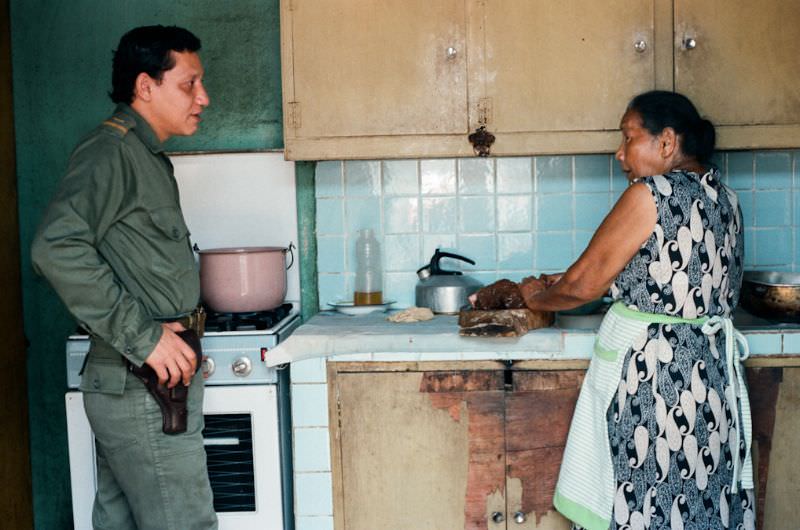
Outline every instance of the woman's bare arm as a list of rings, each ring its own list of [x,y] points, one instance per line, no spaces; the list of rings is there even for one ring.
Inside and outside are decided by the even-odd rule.
[[[649,188],[641,183],[635,183],[625,191],[595,233],[588,246],[576,262],[572,264],[559,280],[546,289],[541,289],[541,283],[522,281],[521,290],[526,304],[530,309],[552,311],[570,309],[599,298],[607,292],[614,279],[632,258],[653,231],[657,218],[656,207]]]

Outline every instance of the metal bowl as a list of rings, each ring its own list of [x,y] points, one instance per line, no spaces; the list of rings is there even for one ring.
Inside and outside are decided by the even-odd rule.
[[[741,304],[744,309],[757,316],[782,322],[800,322],[800,273],[795,273],[764,271],[745,271],[743,280],[741,296]]]

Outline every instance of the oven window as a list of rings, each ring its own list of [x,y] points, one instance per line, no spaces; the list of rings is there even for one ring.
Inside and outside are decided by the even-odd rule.
[[[210,483],[214,496],[214,508],[216,512],[251,512],[256,510],[255,487],[254,482],[252,418],[251,414],[204,414],[205,428],[202,434],[204,439]]]

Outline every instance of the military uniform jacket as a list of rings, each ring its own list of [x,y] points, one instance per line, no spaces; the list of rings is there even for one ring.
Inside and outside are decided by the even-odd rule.
[[[66,172],[34,238],[31,251],[34,268],[47,278],[70,312],[91,335],[91,349],[82,377],[81,390],[122,394],[125,385],[126,371],[123,356],[140,367],[160,339],[162,330],[155,318],[186,314],[199,302],[199,276],[186,225],[180,208],[178,191],[171,165],[156,134],[144,119],[128,105],[119,105],[112,116],[86,137],[73,152]]]

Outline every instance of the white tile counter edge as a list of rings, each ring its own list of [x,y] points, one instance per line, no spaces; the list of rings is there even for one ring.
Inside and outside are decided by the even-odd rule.
[[[348,316],[330,312],[323,312],[316,315],[296,330],[290,337],[267,353],[266,365],[274,366],[312,358],[325,357],[340,360],[388,361],[514,359],[589,359],[596,330],[572,330],[551,327],[532,331],[518,338],[463,337],[458,335],[457,316],[437,315],[433,320],[414,323],[393,323],[386,320],[387,313],[377,313],[361,316]],[[753,355],[800,355],[800,329],[772,328],[744,330]]]

